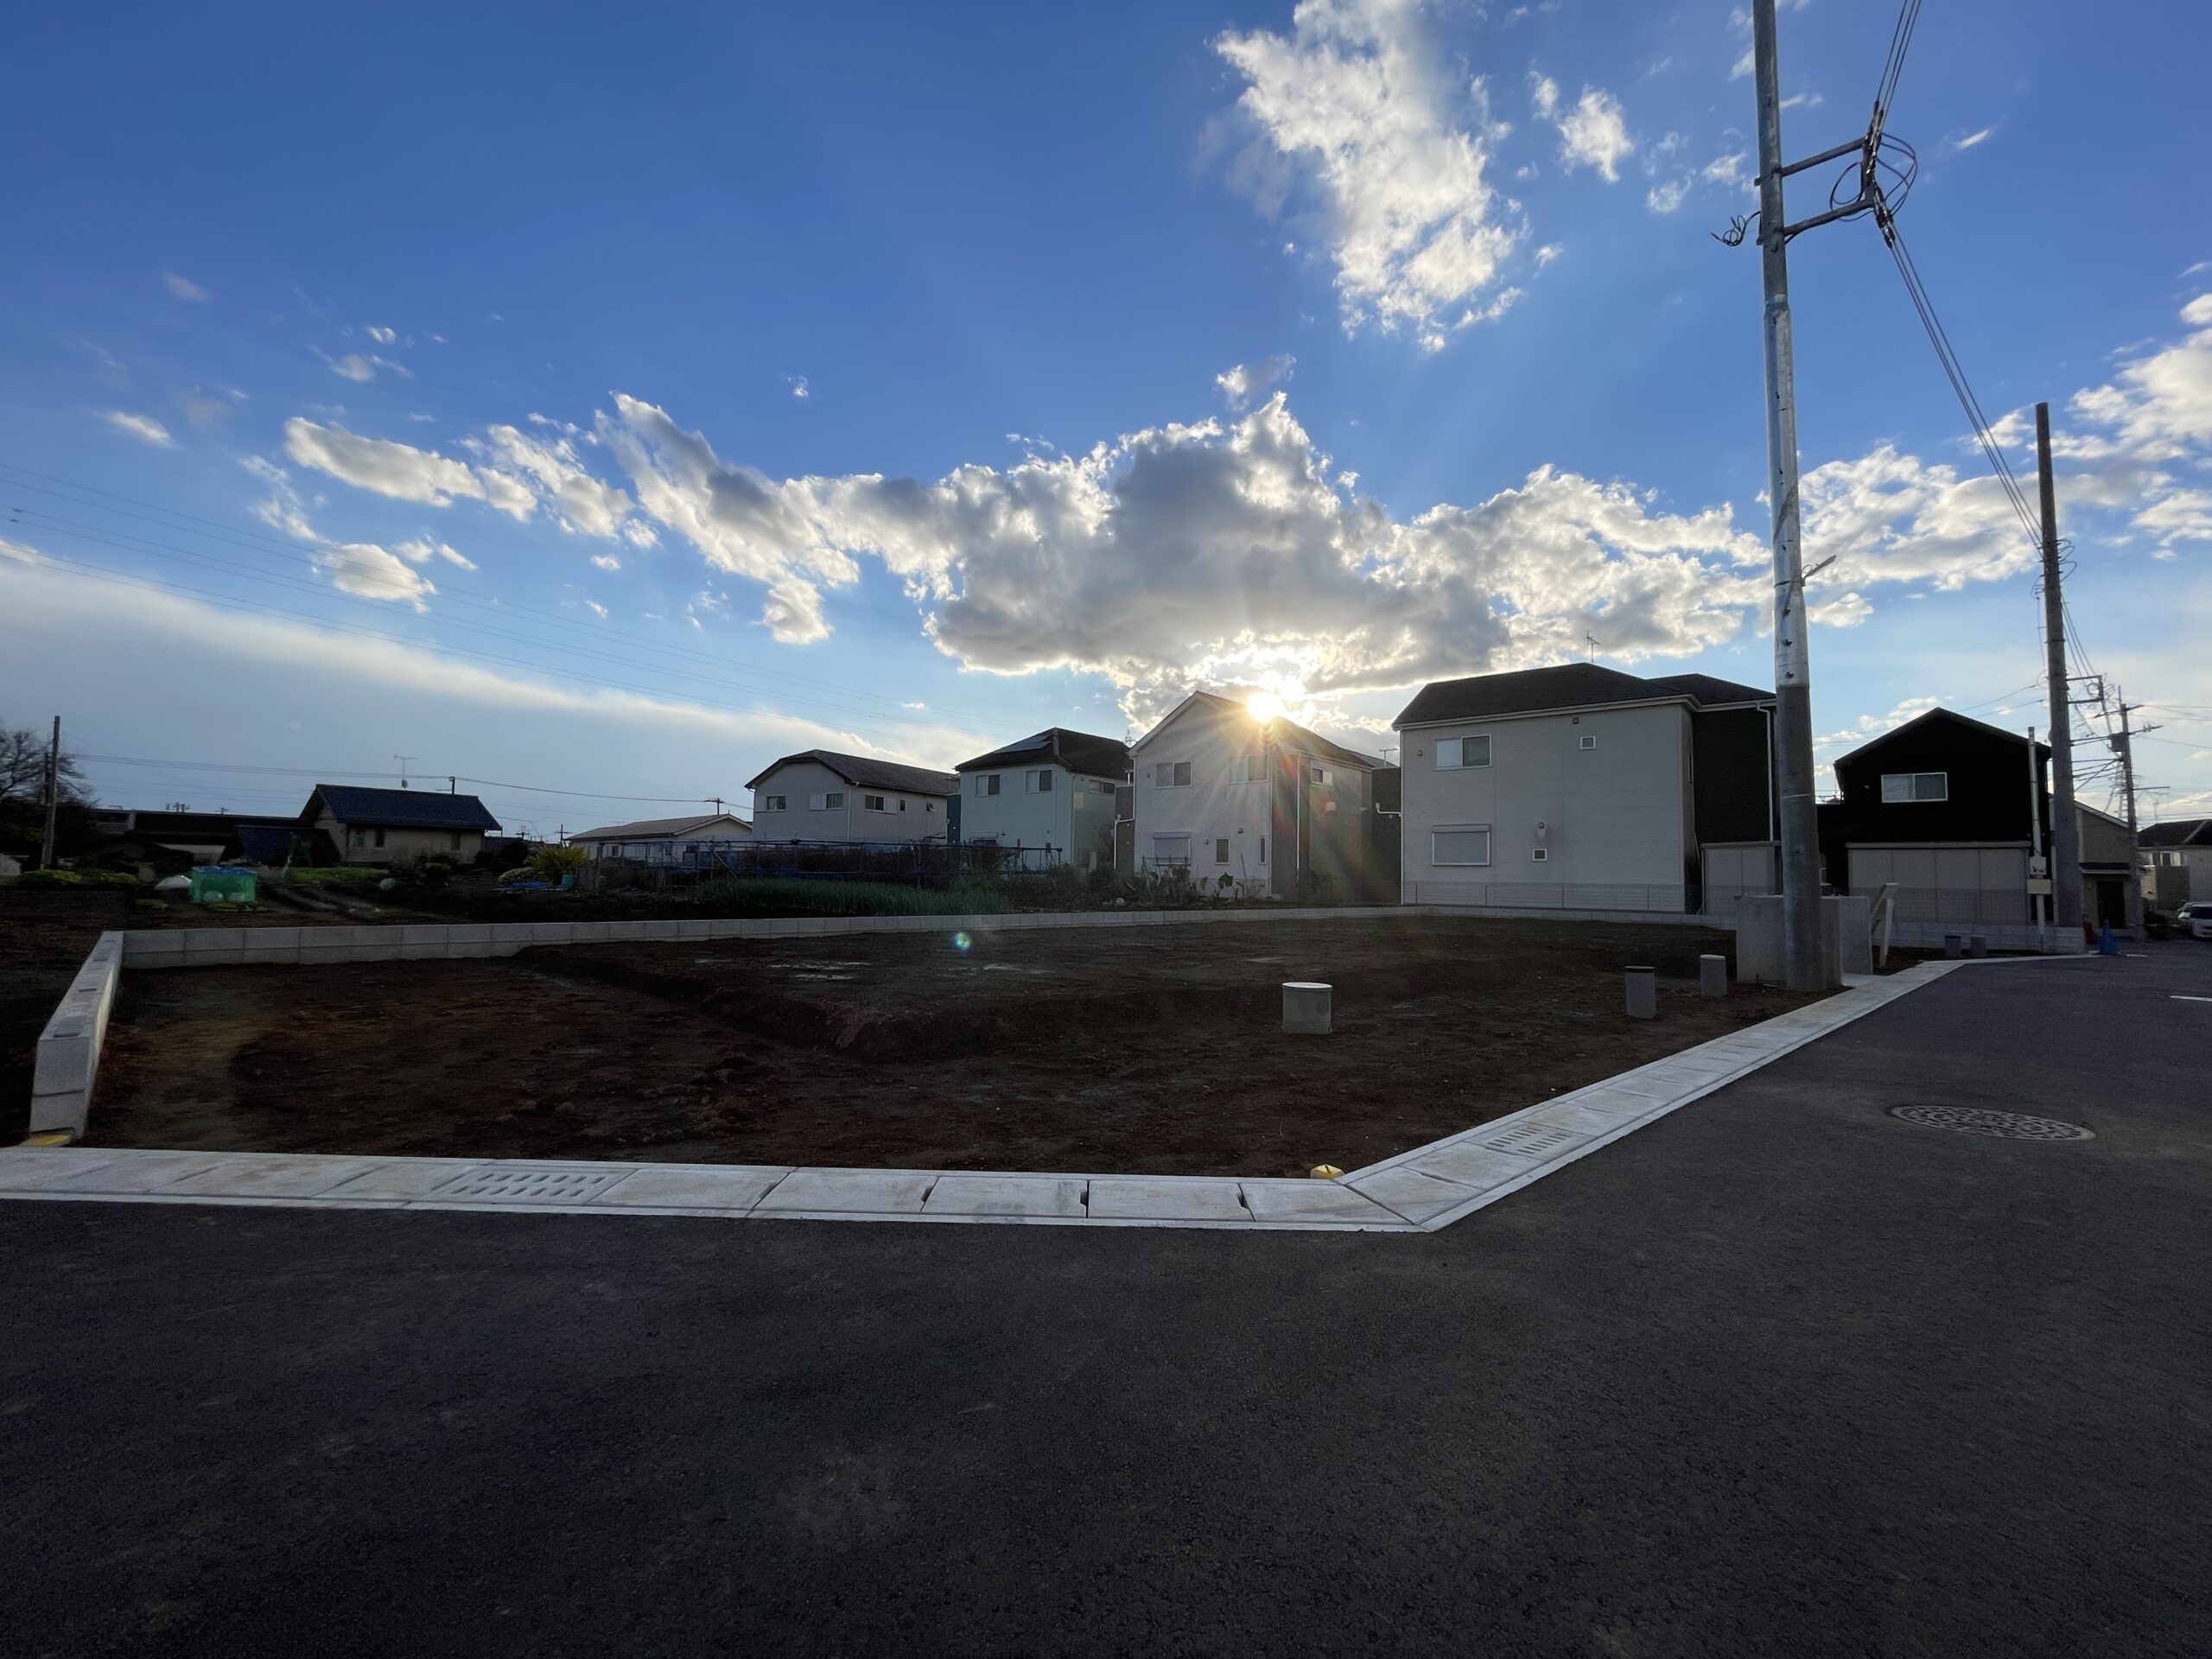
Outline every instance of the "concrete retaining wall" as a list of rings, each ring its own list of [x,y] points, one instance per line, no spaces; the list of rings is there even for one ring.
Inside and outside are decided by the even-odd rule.
[[[101,934],[36,1044],[29,1134],[34,1137],[59,1133],[75,1139],[85,1128],[92,1088],[125,957],[125,934],[111,931]]]
[[[1019,913],[984,915],[582,922],[178,929],[122,933],[124,964],[132,969],[269,963],[300,964],[508,956],[530,948],[585,944],[807,938],[833,935],[907,933],[1338,920],[1464,913],[1451,910],[1390,906]]]

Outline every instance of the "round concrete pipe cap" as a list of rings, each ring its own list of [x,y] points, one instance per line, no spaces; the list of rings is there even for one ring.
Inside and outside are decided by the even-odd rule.
[[[1282,1023],[1285,1032],[1300,1034],[1329,1034],[1332,1031],[1332,986],[1327,983],[1306,982],[1287,982],[1282,984],[1283,1011]]]
[[[1631,966],[1625,970],[1625,1010],[1629,1017],[1637,1019],[1656,1018],[1656,968]]]

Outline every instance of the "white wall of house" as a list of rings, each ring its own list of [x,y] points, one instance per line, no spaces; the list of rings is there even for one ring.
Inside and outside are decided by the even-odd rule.
[[[755,833],[753,828],[735,817],[725,817],[688,827],[680,837],[668,835],[630,838],[572,836],[571,844],[588,848],[594,858],[624,859],[639,861],[676,864],[706,844],[750,840]]]
[[[753,791],[753,818],[755,836],[765,840],[899,841],[944,839],[947,832],[947,805],[943,798],[851,785],[819,761],[803,760],[785,763],[762,777]]]
[[[2212,848],[2190,846],[2141,849],[2139,855],[2145,901],[2161,909],[2171,909],[2196,899],[2212,899]]]
[[[1270,798],[1261,726],[1239,708],[1228,709],[1202,702],[1187,707],[1140,741],[1133,751],[1135,854],[1141,871],[1185,860],[1193,881],[1211,887],[1226,874],[1239,888],[1264,892],[1273,861],[1287,851],[1270,844]]]
[[[1662,704],[1413,727],[1402,731],[1402,895],[1405,902],[1560,906],[1565,908],[1681,910],[1685,904],[1686,860],[1694,846],[1690,718],[1681,704]],[[1462,761],[1485,752],[1486,764],[1449,766],[1455,747]]]
[[[328,836],[346,864],[385,864],[410,860],[429,854],[437,854],[468,862],[482,849],[482,831],[343,824],[327,809],[314,826]]]
[[[1040,766],[1000,768],[963,773],[962,839],[969,842],[990,840],[1002,846],[1052,847],[1055,862],[1071,862],[1085,868],[1111,865],[1115,779],[1075,773],[1057,761]]]

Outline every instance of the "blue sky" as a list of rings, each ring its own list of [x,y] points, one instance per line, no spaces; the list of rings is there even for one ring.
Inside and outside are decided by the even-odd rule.
[[[643,20],[563,7],[67,11],[19,22],[16,92],[0,118],[13,192],[0,257],[1,719],[67,721],[105,800],[265,810],[298,804],[314,774],[474,776],[502,818],[543,831],[730,798],[775,753],[820,744],[946,764],[1050,723],[1133,733],[1194,686],[1270,688],[1334,735],[1373,748],[1421,680],[1580,655],[1657,673],[1695,668],[1769,684],[1758,256],[1710,237],[1751,204],[1748,29],[1730,4],[1332,4],[663,11]],[[2212,223],[2190,207],[2212,127],[2194,71],[2212,48],[2212,15],[2182,3],[2133,8],[2123,31],[2065,4],[1936,3],[1926,7],[1891,121],[1923,163],[1900,222],[1978,392],[2028,474],[2018,410],[2053,404],[2080,647],[2162,727],[2139,753],[2164,812],[2212,811]],[[1809,559],[1837,558],[1814,593],[1815,712],[1825,756],[1936,699],[2016,728],[2043,723],[2031,548],[1988,479],[1871,224],[1814,232],[1793,246]],[[1786,144],[1807,154],[1863,127],[1891,19],[1815,0],[1782,13]],[[1794,215],[1827,188],[1795,180]]]

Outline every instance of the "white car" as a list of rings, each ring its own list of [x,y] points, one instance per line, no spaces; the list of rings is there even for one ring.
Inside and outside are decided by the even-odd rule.
[[[2195,900],[2182,906],[2176,914],[2177,927],[2188,937],[2201,940],[2212,940],[2212,900]]]

